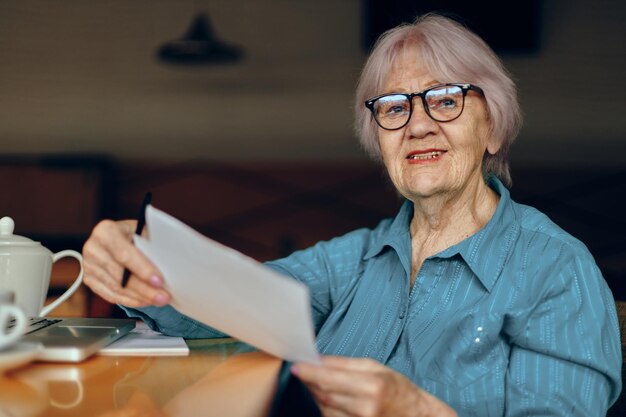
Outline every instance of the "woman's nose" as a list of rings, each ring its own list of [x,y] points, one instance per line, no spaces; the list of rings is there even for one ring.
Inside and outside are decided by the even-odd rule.
[[[428,115],[425,109],[422,100],[418,97],[413,98],[413,109],[407,127],[407,132],[411,138],[422,138],[426,137],[430,134],[438,132],[439,124]]]

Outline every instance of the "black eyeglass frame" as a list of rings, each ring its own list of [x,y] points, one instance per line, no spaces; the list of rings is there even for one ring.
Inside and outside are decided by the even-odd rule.
[[[442,84],[437,84],[419,92],[411,93],[386,93],[369,99],[364,102],[364,104],[370,111],[374,120],[383,129],[392,131],[394,130],[398,130],[406,126],[409,122],[413,112],[413,98],[417,96],[421,98],[424,110],[430,118],[438,122],[443,123],[452,121],[460,117],[464,110],[465,98],[469,90],[475,91],[485,97],[484,91],[478,86],[468,83],[446,83]],[[430,113],[430,109],[426,100],[426,95],[429,91],[446,86],[455,86],[461,88],[463,96],[462,108],[457,116],[448,120],[438,120]],[[392,128],[387,128],[381,125],[375,115],[374,105],[377,100],[390,95],[398,95],[406,97],[409,103],[409,114],[405,123],[398,127]]]

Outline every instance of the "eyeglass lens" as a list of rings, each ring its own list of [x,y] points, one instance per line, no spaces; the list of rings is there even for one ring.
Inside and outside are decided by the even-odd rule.
[[[428,107],[424,109],[430,117],[437,121],[443,122],[452,120],[456,118],[461,114],[464,104],[464,96],[462,88],[458,86],[441,86],[427,91],[424,96],[424,101]],[[383,128],[390,129],[400,128],[407,123],[412,111],[412,107],[407,95],[397,94],[391,94],[379,98],[374,104],[373,111],[376,120]]]

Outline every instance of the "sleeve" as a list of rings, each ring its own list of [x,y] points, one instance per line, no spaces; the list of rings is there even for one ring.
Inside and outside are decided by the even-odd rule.
[[[266,263],[267,266],[280,273],[291,277],[306,285],[310,290],[312,317],[316,334],[320,329],[339,299],[349,288],[353,286],[361,275],[359,271],[362,266],[363,249],[370,231],[365,229],[359,229],[344,236],[321,242],[307,249],[295,252],[286,258]]]
[[[190,339],[215,338],[227,337],[229,336],[212,328],[181,313],[170,305],[162,307],[152,306],[140,308],[132,308],[120,305],[129,317],[142,319],[152,330],[157,331],[169,336],[178,336]]]
[[[531,416],[555,416],[582,417],[605,416],[608,408],[615,401],[621,390],[621,345],[614,299],[591,255],[568,256],[569,260],[550,266],[547,275],[545,270],[542,279],[546,284],[537,300],[528,300],[530,307],[524,311],[513,313],[509,330],[511,345],[508,371],[506,377],[506,416],[512,417]]]

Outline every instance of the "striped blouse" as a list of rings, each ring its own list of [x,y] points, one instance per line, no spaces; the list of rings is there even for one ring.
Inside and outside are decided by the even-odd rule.
[[[305,283],[310,289],[318,350],[324,354],[373,358],[401,373],[454,408],[460,416],[603,416],[621,391],[621,351],[618,324],[613,297],[591,255],[582,243],[561,229],[536,209],[515,203],[499,180],[491,177],[490,185],[500,196],[498,207],[491,220],[476,234],[424,261],[411,289],[411,244],[409,224],[413,214],[413,205],[407,200],[395,218],[383,220],[375,229],[361,229],[266,264],[271,268]],[[216,337],[218,333],[168,307],[149,307],[140,310],[126,309],[130,315],[142,317],[157,330],[187,337]]]

